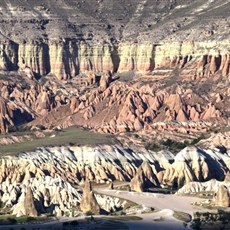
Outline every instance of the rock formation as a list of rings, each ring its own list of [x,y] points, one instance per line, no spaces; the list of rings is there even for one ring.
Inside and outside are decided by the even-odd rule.
[[[17,1],[9,0],[0,2],[1,19],[0,27],[0,134],[6,134],[0,140],[1,145],[24,142],[44,136],[48,133],[74,126],[80,126],[96,132],[115,134],[123,146],[114,145],[86,146],[67,146],[37,149],[32,153],[23,153],[13,157],[1,156],[0,161],[0,185],[3,201],[10,206],[15,215],[35,215],[39,213],[55,213],[58,217],[77,210],[82,195],[72,185],[77,185],[84,179],[97,182],[105,182],[116,180],[131,182],[131,189],[140,192],[155,186],[185,186],[184,191],[198,191],[205,188],[202,182],[212,181],[206,186],[218,188],[216,180],[224,180],[230,168],[228,125],[230,121],[230,92],[229,88],[230,70],[229,32],[230,4],[228,0],[214,1],[198,1],[195,5],[193,0],[182,1],[178,0],[152,1],[140,0],[120,1],[95,1],[91,0],[77,1],[57,0],[54,8],[52,0],[36,1]],[[86,182],[80,207],[84,212],[91,211],[97,214],[102,209],[109,209],[109,204],[103,205],[103,198],[93,193],[89,182]],[[182,144],[199,142],[207,147],[189,146],[180,151],[168,152],[166,144],[163,151],[155,150],[153,140],[157,143],[172,137]],[[220,187],[215,198],[218,205],[227,206],[227,193],[225,188]],[[30,129],[32,133],[19,135],[11,132]],[[152,145],[152,150],[142,149],[145,142]],[[200,140],[203,134],[208,135],[212,133],[208,140]],[[109,203],[119,203],[108,198]],[[215,133],[224,128],[224,133]],[[29,204],[26,209],[25,202]]]
[[[216,179],[223,180],[229,169],[230,165],[230,157],[217,150],[205,150],[195,147],[186,148],[180,152],[175,156],[167,151],[154,152],[145,150],[133,150],[115,145],[111,146],[107,145],[101,145],[96,147],[78,146],[43,148],[38,148],[35,152],[20,154],[19,157],[2,157],[0,161],[0,183],[8,182],[11,183],[26,183],[26,181],[34,178],[41,179],[48,174],[52,177],[58,176],[62,180],[72,184],[78,184],[81,180],[85,178],[92,181],[99,182],[105,182],[113,180],[126,181],[132,181],[133,190],[138,190],[133,187],[139,187],[140,182],[144,189],[151,187],[163,185],[171,185],[176,182],[180,186],[193,181],[207,181],[211,179]],[[137,182],[139,186],[134,186]]]
[[[110,182],[109,187],[109,189],[113,190],[114,189],[114,185],[113,182]]]
[[[146,129],[174,130],[189,134],[193,132],[206,132],[214,122],[224,126],[229,122],[228,109],[225,105],[229,103],[228,83],[230,64],[228,22],[230,15],[225,11],[226,22],[222,17],[222,5],[214,2],[208,3],[209,14],[202,3],[195,4],[190,0],[185,4],[178,0],[151,4],[143,0],[139,1],[134,0],[130,8],[128,1],[121,5],[125,6],[118,10],[120,3],[110,4],[104,1],[92,4],[87,0],[81,3],[60,3],[55,9],[51,9],[48,0],[41,4],[33,1],[31,9],[23,0],[19,3],[12,3],[12,8],[4,4],[0,4],[7,16],[0,25],[4,32],[0,37],[0,67],[7,76],[0,79],[1,90],[0,97],[9,101],[8,117],[0,109],[0,133],[8,132],[9,127],[23,124],[35,119],[34,124],[43,126],[47,128],[65,128],[73,125],[77,125],[93,129],[100,132],[117,133],[128,131],[139,131]],[[222,26],[217,26],[216,21],[210,15],[210,11],[215,14]],[[117,13],[115,18],[107,9],[114,9]],[[176,21],[164,16],[169,14]],[[227,10],[229,3],[224,0],[225,5]],[[216,82],[221,82],[227,87],[223,87]],[[153,15],[147,12],[152,8]],[[16,11],[17,19],[12,18]],[[101,23],[102,14],[103,19],[106,23]],[[175,120],[180,125],[174,125]],[[16,21],[12,27],[12,20]],[[210,38],[207,42],[207,33]],[[201,26],[198,21],[206,26]],[[203,17],[208,19],[203,21]]]
[[[131,182],[130,186],[131,190],[138,192],[144,192],[144,176],[142,171],[140,167],[139,170],[138,170],[136,175],[131,181]]]
[[[136,174],[131,181],[130,185],[131,189],[132,190],[138,192],[142,192],[146,189],[150,187],[159,186],[159,184],[158,180],[156,176],[156,170],[154,174],[152,167],[147,163],[149,162],[143,162],[142,164],[137,170]]]
[[[154,80],[151,85],[142,86],[141,82],[145,78],[141,78],[133,82],[127,83],[118,80],[108,84],[111,80],[109,76],[103,74],[100,84],[104,81],[103,86],[97,87],[95,84],[90,90],[84,89],[84,93],[80,96],[69,93],[74,87],[64,90],[68,93],[63,99],[59,97],[52,97],[58,93],[58,90],[42,90],[34,100],[37,106],[36,111],[40,116],[31,123],[33,125],[39,125],[65,128],[70,126],[77,125],[90,128],[100,132],[113,133],[117,133],[129,131],[137,131],[149,129],[169,130],[186,134],[205,132],[210,129],[214,121],[218,122],[221,126],[228,123],[229,118],[226,116],[227,108],[223,105],[228,102],[228,97],[220,102],[216,105],[210,102],[216,99],[215,90],[207,92],[209,99],[205,100],[200,93],[186,85],[180,87],[180,91],[172,94],[171,87],[159,90],[158,85],[154,86]],[[167,85],[167,81],[161,83]],[[228,95],[226,91],[222,93]],[[157,93],[153,92],[155,89]],[[107,80],[104,79],[105,75]],[[199,86],[203,89],[203,86]]]
[[[34,217],[38,216],[38,214],[37,210],[35,206],[35,202],[34,200],[33,193],[30,187],[27,187],[25,193],[23,193],[20,197],[16,206],[13,210],[13,214],[17,215],[18,216],[29,216]],[[4,195],[3,197],[3,199],[5,199]],[[5,195],[7,194],[3,194]],[[16,194],[15,195],[16,197]]]
[[[27,188],[27,190],[25,194],[24,204],[25,210],[25,215],[28,216],[36,216],[38,215],[35,205],[33,195],[31,188]]]
[[[177,191],[177,194],[181,195],[186,194],[190,194],[192,195],[202,193],[209,193],[211,194],[216,193],[220,185],[221,187],[223,183],[223,182],[218,181],[214,179],[213,179],[206,182],[191,182],[187,183],[181,188]]]
[[[22,183],[18,184],[16,181],[14,182],[11,180],[7,180],[1,183],[0,187],[2,196],[2,201],[6,207],[11,208],[13,215],[20,216],[35,216],[39,214],[51,213],[58,217],[63,216],[74,216],[79,214],[79,206],[82,194],[80,193],[78,188],[74,188],[71,184],[61,179],[60,177],[43,176],[41,177],[27,179],[25,178]],[[95,196],[98,203],[105,211],[110,212],[110,210],[116,210],[116,208],[123,209],[125,205],[125,201],[118,198],[111,197],[103,195],[96,194]]]
[[[100,83],[99,82],[100,87],[103,91],[107,89],[111,81],[111,74],[112,73],[108,72],[106,73],[105,73],[101,76]]]
[[[217,191],[214,195],[213,200],[214,205],[221,207],[229,207],[230,203],[229,196],[229,192],[227,188],[225,186],[221,185],[221,187],[220,185]]]
[[[83,193],[80,204],[80,209],[85,213],[90,212],[97,215],[100,214],[100,207],[96,199],[93,191],[92,190],[91,184],[90,181],[86,180],[84,186]]]
[[[229,188],[227,182],[218,182],[216,179],[222,180],[228,177],[228,172],[230,168],[230,157],[217,149],[209,150],[201,149],[197,147],[188,147],[181,151],[175,156],[168,151],[153,152],[142,149],[128,149],[118,146],[101,145],[92,147],[86,146],[72,146],[45,148],[40,148],[33,152],[20,154],[17,156],[11,156],[1,157],[0,162],[0,180],[1,200],[7,206],[11,207],[14,214],[18,216],[32,213],[33,207],[31,202],[26,201],[30,205],[24,210],[26,197],[31,201],[33,196],[36,209],[39,214],[46,213],[53,213],[58,216],[69,214],[77,213],[79,205],[84,212],[91,211],[95,213],[99,213],[99,208],[109,211],[115,204],[124,205],[116,201],[93,193],[90,185],[89,180],[97,182],[105,182],[113,180],[126,181],[131,181],[131,189],[140,192],[152,187],[170,186],[174,186],[174,183],[182,187],[178,192],[179,194],[184,193],[216,192],[222,183]],[[71,185],[78,185],[85,177],[86,181],[82,196],[78,189]],[[27,192],[28,185],[31,189]],[[108,199],[108,203],[104,200]],[[31,190],[33,194],[31,197]]]
[[[223,181],[218,181],[214,179],[213,179],[206,182],[190,182],[186,184],[180,189],[176,193],[180,195],[187,194],[191,195],[202,194],[208,197],[212,196],[213,197],[210,203],[210,205],[220,207],[225,207],[225,208],[229,207],[230,203],[229,197],[230,185],[228,181],[227,180]]]
[[[172,68],[178,67],[182,68],[190,62],[199,59],[198,69],[194,71],[195,78],[205,75],[210,76],[220,71],[226,78],[229,74],[229,53],[227,48],[229,35],[228,30],[228,21],[230,16],[228,11],[224,12],[225,18],[222,18],[223,4],[227,10],[230,4],[225,0],[221,3],[210,2],[206,5],[201,2],[194,4],[192,0],[188,0],[185,4],[179,0],[149,3],[151,2],[133,0],[130,8],[130,1],[122,2],[122,8],[119,2],[110,3],[105,1],[98,2],[94,4],[89,0],[79,3],[60,2],[55,9],[50,6],[50,0],[31,3],[31,7],[27,6],[25,0],[16,3],[10,0],[8,4],[0,4],[6,17],[2,20],[0,28],[3,32],[0,38],[1,42],[0,67],[4,70],[16,70],[24,66],[28,66],[35,75],[43,76],[49,73],[54,75],[60,80],[66,80],[86,71],[92,71],[96,73],[108,71],[117,71],[121,72],[133,70],[145,73],[161,67]],[[216,18],[209,16],[215,14]],[[153,14],[148,14],[150,9]],[[13,26],[11,20],[15,20]]]

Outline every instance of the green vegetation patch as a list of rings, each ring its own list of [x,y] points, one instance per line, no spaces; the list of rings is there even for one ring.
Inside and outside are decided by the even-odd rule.
[[[194,213],[194,218],[191,225],[192,229],[230,229],[230,212],[225,211],[220,209],[218,209],[217,212],[198,212]]]
[[[24,216],[20,217],[10,216],[0,216],[0,225],[13,225],[15,224],[26,223],[39,221],[43,221],[47,219],[47,217],[30,217]]]
[[[43,138],[36,138],[30,141],[8,145],[2,145],[0,148],[0,153],[6,155],[15,155],[19,153],[25,152],[32,151],[39,147],[51,147],[55,146],[76,145],[85,145],[108,144],[112,144],[115,139],[110,135],[103,134],[90,132],[90,131],[75,127],[72,127],[67,129],[59,131],[56,131],[50,134]]]
[[[178,142],[170,139],[168,139],[165,141],[163,140],[158,143],[154,142],[156,141],[148,142],[145,146],[145,148],[149,150],[151,150],[157,152],[166,149],[172,152],[172,153],[176,153],[188,146],[191,145],[195,145],[202,140],[206,138],[204,134],[202,134],[197,138],[195,139],[190,142],[186,141],[182,142]]]
[[[190,222],[191,220],[191,216],[188,214],[183,212],[175,211],[174,210],[173,217],[181,221],[186,222]]]
[[[115,216],[111,217],[110,216],[106,217],[101,218],[105,220],[121,221],[137,221],[142,220],[142,218],[138,216],[131,216],[127,215],[123,215],[121,216],[117,216],[113,217]]]
[[[137,221],[142,220],[142,218],[135,216],[118,216],[114,217],[102,217],[90,218],[88,217],[84,219],[76,220],[68,222],[64,222],[62,225],[63,229],[71,229],[75,227],[76,229],[76,226],[80,228],[87,228],[87,227],[89,224],[92,229],[92,225],[94,230],[118,230],[116,229],[124,230],[129,229],[127,225],[124,223],[122,222],[131,221]]]
[[[186,141],[182,143],[183,142],[172,141],[174,140],[168,139],[165,141],[163,140],[158,143],[154,142],[148,142],[145,146],[145,148],[149,150],[156,151],[156,152],[164,149],[168,149],[170,151],[175,153],[183,149],[189,145],[190,144]]]

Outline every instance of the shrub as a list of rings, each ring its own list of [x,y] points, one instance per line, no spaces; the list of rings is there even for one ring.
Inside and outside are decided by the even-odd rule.
[[[200,228],[201,226],[201,222],[200,218],[196,218],[198,219],[194,219],[191,225],[192,229],[196,229],[197,230],[202,229]]]
[[[145,146],[146,149],[151,150],[156,152],[161,150],[161,149],[160,145],[159,145],[155,143],[147,143]]]
[[[189,145],[189,143],[188,141],[184,141],[183,143],[171,140],[172,139],[168,139],[165,141],[160,141],[159,144],[155,142],[148,142],[145,146],[146,149],[151,150],[156,152],[161,150],[163,149],[167,149],[173,152],[177,152],[181,150],[187,146]]]
[[[90,216],[95,214],[91,211],[87,211],[85,214],[86,216]]]
[[[27,217],[26,220],[26,222],[30,222],[36,220],[34,217]]]
[[[79,224],[77,220],[73,220],[75,221],[71,221],[70,224],[70,225],[75,226]]]
[[[195,145],[196,144],[200,141],[205,138],[204,134],[201,135],[197,138],[192,141],[191,144],[191,145]]]
[[[61,225],[64,227],[68,226],[69,224],[69,222],[65,222]]]
[[[7,221],[8,223],[13,225],[17,223],[17,220],[13,218],[7,218]]]

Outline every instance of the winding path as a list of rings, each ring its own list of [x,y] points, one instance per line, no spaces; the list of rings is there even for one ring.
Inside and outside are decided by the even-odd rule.
[[[125,199],[129,200],[143,206],[147,207],[151,207],[157,210],[169,209],[175,211],[185,212],[191,215],[195,212],[198,211],[205,211],[205,209],[201,207],[197,206],[194,206],[193,203],[198,202],[198,203],[205,199],[189,196],[173,195],[175,194],[146,193],[132,192],[115,190],[111,190],[107,188],[101,187],[100,187],[93,189],[97,192],[102,194],[114,196]]]
[[[208,211],[203,208],[198,206],[194,206],[193,203],[200,202],[205,199],[195,197],[187,196],[174,195],[170,194],[164,195],[166,194],[143,193],[113,190],[103,187],[98,187],[93,190],[99,193],[107,195],[115,196],[121,198],[129,200],[138,204],[146,207],[150,207],[154,208],[157,212],[150,213],[146,214],[136,214],[143,219],[140,221],[136,221],[124,222],[129,228],[129,230],[143,229],[148,230],[163,230],[161,229],[168,230],[179,230],[190,229],[189,225],[186,226],[182,221],[179,221],[173,217],[174,211],[184,212],[193,215],[194,212],[199,211]]]

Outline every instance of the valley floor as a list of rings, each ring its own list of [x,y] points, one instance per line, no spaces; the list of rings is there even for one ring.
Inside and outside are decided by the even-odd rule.
[[[167,209],[175,211],[184,212],[185,212],[191,215],[195,212],[198,211],[207,211],[203,208],[195,205],[192,205],[197,202],[198,203],[205,199],[203,199],[196,197],[188,196],[184,196],[172,194],[149,193],[145,192],[145,193],[132,192],[115,190],[111,190],[104,188],[97,187],[96,191],[103,194],[117,197],[125,199],[147,207],[151,207],[155,209],[156,210],[162,210]]]
[[[138,213],[134,215],[140,217],[140,220],[131,219],[131,218],[124,221],[121,220],[116,216],[109,218],[101,216],[95,217],[97,221],[93,222],[87,221],[84,223],[77,226],[77,229],[102,229],[102,230],[111,225],[111,229],[127,229],[134,230],[139,229],[152,230],[153,228],[156,230],[161,229],[168,230],[172,230],[189,229],[189,225],[184,224],[184,222],[178,220],[173,217],[173,211],[185,212],[191,214],[197,211],[208,211],[203,208],[198,206],[192,205],[193,203],[202,201],[202,199],[200,198],[188,196],[183,196],[168,194],[141,193],[124,191],[112,190],[109,189],[104,186],[99,186],[95,188],[96,192],[104,194],[118,197],[132,201],[144,207],[151,207],[156,210],[151,213],[141,214]],[[63,217],[64,218],[55,219],[51,222],[38,224],[29,224],[13,226],[0,226],[0,229],[29,229],[76,229],[72,226],[63,228],[63,222],[70,222],[75,220],[80,221],[84,221],[82,217],[73,218]],[[90,220],[90,217],[87,218]]]
[[[5,230],[13,229],[16,230],[27,229],[25,230],[46,229],[44,230],[53,229],[57,230],[60,229],[76,229],[80,230],[89,229],[89,230],[98,229],[102,230],[109,229],[113,230],[118,229],[123,230],[135,230],[139,229],[152,230],[154,227],[154,230],[163,230],[161,229],[168,230],[176,230],[189,229],[189,227],[184,226],[183,222],[177,220],[173,218],[171,210],[162,210],[162,211],[154,213],[145,214],[141,214],[135,215],[142,218],[142,220],[133,220],[127,221],[117,220],[116,217],[112,218],[109,220],[102,219],[104,218],[99,216],[96,222],[88,222],[75,226],[71,226],[63,227],[63,223],[68,221],[69,222],[76,220],[80,222],[85,220],[81,217],[75,218],[62,218],[52,221],[48,223],[38,224],[27,224],[7,226],[0,226],[0,229]]]

